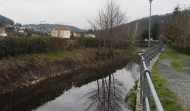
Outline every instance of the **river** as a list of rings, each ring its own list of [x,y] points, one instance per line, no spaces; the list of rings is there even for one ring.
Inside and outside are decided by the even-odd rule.
[[[135,80],[137,80],[139,76],[139,65],[131,60],[123,69],[116,70],[116,72],[104,76],[96,75],[99,77],[87,78],[84,79],[85,82],[78,82],[74,81],[66,82],[61,82],[63,81],[60,77],[56,80],[49,80],[48,83],[44,83],[38,86],[30,88],[24,94],[22,90],[16,94],[10,95],[4,98],[6,101],[6,103],[0,103],[5,105],[6,108],[3,110],[24,111],[28,110],[37,111],[92,111],[130,111],[126,108],[126,104],[124,103],[124,99],[126,95],[134,85]],[[81,77],[80,80],[83,81],[83,77]]]

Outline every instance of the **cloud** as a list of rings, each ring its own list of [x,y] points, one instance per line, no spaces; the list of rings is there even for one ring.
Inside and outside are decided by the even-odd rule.
[[[102,7],[106,0],[0,0],[1,7],[0,8],[0,14],[9,17],[15,21],[16,22],[20,22],[24,24],[33,23],[38,23],[42,20],[44,20],[48,23],[61,23],[80,27],[81,28],[88,28],[88,24],[85,18],[91,18],[95,17],[99,8]],[[121,9],[127,12],[128,17],[130,21],[135,19],[144,17],[149,15],[149,1],[147,0],[115,0],[121,7]],[[162,14],[172,12],[175,6],[179,4],[179,5],[184,6],[189,6],[190,4],[190,0],[154,0],[152,4],[152,14]]]

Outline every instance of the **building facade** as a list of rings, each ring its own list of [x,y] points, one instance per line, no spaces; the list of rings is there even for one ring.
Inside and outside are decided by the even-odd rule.
[[[51,30],[51,36],[54,37],[66,38],[70,38],[70,29],[65,27],[53,27]]]
[[[18,33],[19,32],[20,33],[24,33],[24,30],[23,29],[19,29]]]
[[[93,38],[97,37],[94,35],[96,34],[88,33],[83,35],[86,37],[90,37]]]
[[[0,36],[3,37],[7,36],[7,34],[4,28],[0,28]]]
[[[80,33],[73,33],[74,35],[74,37],[81,37],[82,34]]]

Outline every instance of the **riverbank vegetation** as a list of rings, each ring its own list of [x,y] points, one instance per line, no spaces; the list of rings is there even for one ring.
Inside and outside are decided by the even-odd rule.
[[[134,111],[135,111],[136,107],[136,101],[137,89],[138,81],[139,80],[135,81],[135,85],[133,87],[128,93],[125,98],[125,102],[128,108]]]
[[[114,42],[115,46],[112,53],[113,57],[110,58],[109,54],[110,51],[108,47],[103,47],[103,42],[99,43],[99,38],[77,38],[67,39],[47,37],[48,38],[42,37],[7,37],[0,39],[0,52],[1,56],[0,69],[1,74],[0,75],[0,92],[5,93],[13,91],[17,89],[25,87],[36,84],[48,78],[52,78],[58,76],[56,75],[73,73],[77,71],[82,71],[91,69],[98,70],[100,64],[102,69],[108,66],[108,65],[117,66],[127,62],[135,51],[135,47],[133,45],[130,41],[120,41]],[[97,59],[98,45],[101,50],[99,50],[99,59]]]
[[[0,57],[1,59],[6,56],[15,56],[21,54],[29,54],[44,53],[48,53],[52,52],[53,53],[65,50],[65,51],[72,50],[76,50],[82,48],[80,47],[91,48],[98,48],[99,44],[99,39],[93,38],[83,38],[67,39],[48,37],[7,37],[5,38],[1,38],[0,41]],[[114,49],[123,49],[127,50],[133,48],[131,43],[128,41],[117,41],[116,43],[115,41],[115,45]],[[103,47],[103,42],[101,42],[99,47]]]
[[[19,55],[15,57],[6,57],[1,60],[0,65],[0,92],[4,94],[5,93],[11,92],[17,89],[26,87],[32,85],[34,85],[48,78],[52,78],[57,76],[60,75],[69,75],[70,73],[86,71],[93,70],[97,70],[97,71],[103,68],[110,66],[113,68],[116,66],[124,66],[121,64],[126,64],[131,58],[133,51],[123,50],[122,49],[118,50],[118,49],[113,51],[114,56],[110,62],[110,60],[108,56],[107,57],[109,50],[107,49],[101,49],[99,57],[99,61],[97,61],[97,49],[93,48],[84,48],[80,49],[71,51],[55,52],[51,53],[33,54]]]

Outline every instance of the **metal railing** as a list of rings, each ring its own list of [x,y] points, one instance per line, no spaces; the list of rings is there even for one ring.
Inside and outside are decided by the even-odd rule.
[[[147,69],[147,67],[149,64],[151,60],[152,59],[163,49],[163,45],[162,43],[158,45],[146,50],[142,53],[138,54],[140,55],[140,88],[141,86],[140,94],[140,104],[142,105],[143,111],[150,111],[150,95],[151,93],[154,100],[157,110],[158,111],[164,111],[164,110],[159,99],[153,84],[151,78],[151,74],[150,70]],[[149,55],[149,50],[150,52],[150,58]]]

